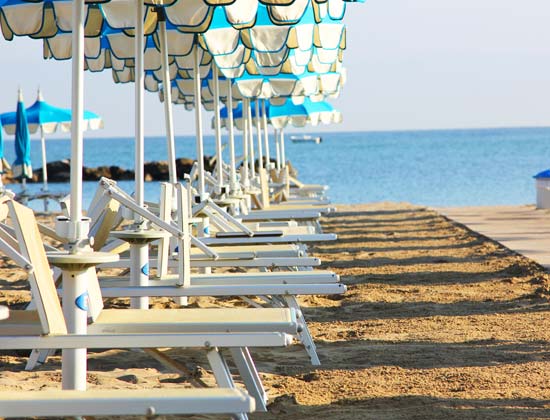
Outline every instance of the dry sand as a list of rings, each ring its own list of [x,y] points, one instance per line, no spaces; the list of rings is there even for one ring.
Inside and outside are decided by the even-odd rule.
[[[315,246],[311,252],[324,260],[324,267],[341,275],[349,290],[344,297],[308,297],[301,300],[323,364],[320,368],[309,367],[307,357],[299,345],[284,349],[252,351],[271,398],[269,413],[253,413],[252,419],[488,419],[550,419],[550,329],[548,276],[541,267],[493,242],[447,220],[430,210],[403,204],[384,203],[375,205],[341,206],[339,213],[322,221],[326,231],[338,233],[339,241]],[[89,387],[134,388],[180,387],[186,384],[185,378],[168,370],[145,353],[111,350],[91,353],[89,363]],[[25,359],[14,352],[2,352],[0,356],[0,389],[41,389],[60,386],[59,357],[55,357],[35,372],[23,372]],[[20,306],[30,298],[23,272],[4,258],[0,262],[0,303]],[[205,361],[201,351],[164,350],[197,373],[206,383],[212,383],[210,372],[194,366]],[[211,306],[216,303],[209,298],[193,301],[192,306]],[[171,306],[166,298],[155,301],[155,307]],[[218,302],[226,307],[238,303],[234,299]],[[113,306],[123,306],[125,302],[119,299]]]

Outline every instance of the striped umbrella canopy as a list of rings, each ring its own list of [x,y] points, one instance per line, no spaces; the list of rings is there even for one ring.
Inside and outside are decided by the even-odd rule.
[[[325,101],[313,102],[311,98],[307,98],[301,103],[294,103],[291,98],[286,98],[283,104],[278,105],[266,104],[265,110],[268,121],[274,128],[279,129],[284,128],[290,124],[295,127],[303,127],[310,123],[314,127],[320,123],[327,124],[338,123],[342,122],[342,114],[329,103]],[[241,101],[233,111],[233,115],[235,127],[242,131],[243,128],[243,107]],[[223,107],[220,112],[223,126],[227,125],[228,111],[227,107]],[[263,117],[263,110],[257,112],[256,108],[251,108],[251,114],[252,118]]]
[[[41,90],[39,88],[36,101],[29,107],[25,109],[27,119],[29,132],[33,134],[40,130],[45,134],[49,134],[53,133],[59,129],[63,132],[70,132],[71,122],[71,110],[63,108],[56,107],[46,102],[43,97]],[[100,116],[90,111],[84,111],[85,129],[94,130],[103,128],[103,121]],[[9,134],[14,134],[16,129],[17,119],[17,112],[10,112],[0,115],[4,130]]]
[[[283,105],[271,105],[268,110],[268,119],[274,128],[279,129],[285,128],[289,123],[295,127],[303,127],[309,124],[315,126],[321,123],[325,124],[338,123],[342,122],[342,114],[338,111],[329,103],[325,101],[314,102],[309,98],[305,98],[304,102],[300,104],[293,103],[291,99],[287,99]]]

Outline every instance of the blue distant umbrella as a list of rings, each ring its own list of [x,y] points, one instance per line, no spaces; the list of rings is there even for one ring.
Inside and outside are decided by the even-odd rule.
[[[32,168],[30,154],[30,136],[28,126],[26,111],[23,100],[23,96],[21,88],[18,93],[18,99],[16,115],[15,134],[15,150],[16,158],[13,165],[12,171],[15,178],[21,177],[24,181],[27,178],[32,178]]]
[[[48,191],[46,166],[47,164],[45,142],[45,134],[50,134],[60,129],[64,132],[70,131],[71,119],[71,110],[53,106],[44,101],[40,88],[37,99],[33,105],[26,109],[28,128],[28,132],[35,134],[39,129],[41,135],[42,157],[43,191]],[[84,128],[93,130],[103,128],[103,121],[99,115],[89,111],[84,111]],[[17,112],[9,112],[1,115],[1,121],[7,134],[12,134],[16,131],[17,121]]]

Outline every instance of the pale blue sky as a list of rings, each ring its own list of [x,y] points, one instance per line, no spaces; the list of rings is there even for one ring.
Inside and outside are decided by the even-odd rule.
[[[550,126],[550,2],[544,0],[368,0],[365,4],[349,4],[346,20],[348,27],[348,48],[344,57],[348,72],[348,82],[340,98],[333,103],[344,113],[344,123],[326,128],[335,131],[527,126]],[[45,98],[53,105],[70,107],[70,62],[43,61],[41,41],[20,38],[10,42],[0,40],[0,63],[2,70],[0,82],[0,112],[14,110],[19,86],[23,87],[27,106],[33,102],[38,84],[42,87]],[[110,73],[88,74],[86,78],[85,107],[104,116],[105,128],[95,136],[132,136],[134,132],[133,113],[133,85],[114,85]],[[164,135],[163,108],[156,95],[147,93],[146,98],[146,135]],[[192,134],[194,130],[193,114],[175,106],[176,134]]]

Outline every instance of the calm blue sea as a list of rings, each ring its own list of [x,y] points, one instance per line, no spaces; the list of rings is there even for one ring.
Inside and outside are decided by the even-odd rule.
[[[320,145],[286,143],[287,155],[299,171],[299,178],[305,182],[329,184],[331,201],[338,203],[357,203],[381,201],[405,201],[422,205],[441,206],[515,204],[533,203],[535,199],[533,174],[550,167],[550,128],[518,128],[514,129],[495,129],[329,133],[322,134],[323,141]],[[134,148],[132,138],[107,138],[103,139],[85,139],[85,166],[118,165],[127,168],[133,168]],[[146,140],[146,160],[164,160],[166,156],[165,138],[149,136]],[[69,140],[55,140],[47,139],[48,161],[68,158],[70,154]],[[195,157],[194,137],[178,137],[176,147],[177,157]],[[32,140],[32,161],[35,168],[41,167],[39,140]],[[89,202],[96,187],[96,182],[86,182],[84,187],[85,207]],[[158,195],[158,183],[152,182],[146,185],[147,194],[154,200]],[[11,163],[14,157],[13,141],[7,139],[5,146],[6,157]],[[205,150],[207,154],[214,154],[214,141],[212,137],[205,137]],[[67,184],[51,184],[51,191],[68,191]],[[119,182],[126,191],[132,192],[132,182]],[[29,184],[30,191],[38,191],[41,185]],[[19,191],[20,185],[11,185],[12,190]]]

